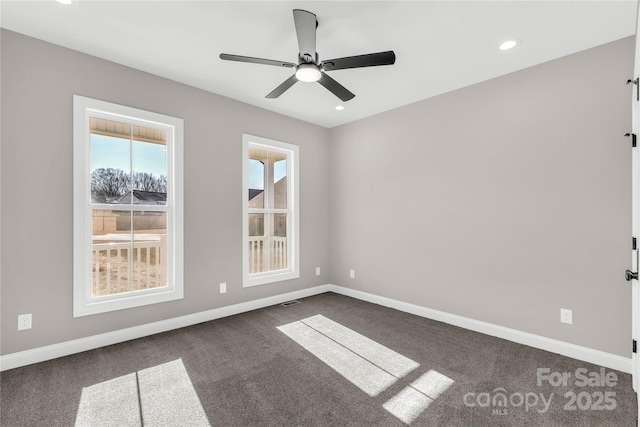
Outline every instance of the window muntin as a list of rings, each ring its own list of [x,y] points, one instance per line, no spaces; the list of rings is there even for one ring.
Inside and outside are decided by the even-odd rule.
[[[76,96],[74,104],[74,317],[182,298],[182,120],[175,118]]]
[[[244,262],[244,286],[250,286],[299,277],[298,257],[299,249],[297,207],[297,176],[296,165],[298,153],[298,146],[253,136],[245,135],[243,140],[244,164],[243,168],[244,178],[243,218]]]

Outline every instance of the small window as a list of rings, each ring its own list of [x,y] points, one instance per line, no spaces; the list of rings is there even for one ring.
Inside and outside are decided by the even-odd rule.
[[[295,278],[299,278],[298,175],[297,169],[298,153],[298,146],[248,135],[243,135],[243,254],[244,286],[252,286]]]
[[[178,299],[183,297],[182,271],[182,120],[170,117],[79,96],[74,96],[74,317]]]

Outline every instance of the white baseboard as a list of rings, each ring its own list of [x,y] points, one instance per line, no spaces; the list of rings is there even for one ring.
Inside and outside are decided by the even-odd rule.
[[[500,326],[372,294],[335,285],[328,284],[310,288],[187,315],[111,332],[0,356],[0,371],[11,369],[56,358],[184,327],[270,306],[294,299],[307,297],[331,291],[340,294],[464,328],[577,359],[587,362],[628,373],[632,371],[632,359]]]
[[[395,309],[412,314],[493,336],[521,344],[559,354],[586,362],[628,373],[632,373],[632,359],[545,337],[525,332],[444,312],[364,292],[331,284],[331,291],[340,294]]]
[[[11,369],[89,350],[176,329],[193,325],[274,305],[295,299],[320,294],[331,290],[331,285],[322,285],[315,287],[232,305],[142,325],[55,344],[0,356],[0,371]]]

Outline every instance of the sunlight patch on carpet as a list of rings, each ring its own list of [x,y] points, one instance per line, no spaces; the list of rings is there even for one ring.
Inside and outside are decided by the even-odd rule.
[[[407,424],[411,424],[433,401],[433,400],[411,387],[407,387],[383,404],[383,408],[402,421]]]
[[[83,388],[75,423],[75,427],[116,426],[152,426],[211,427],[206,415],[181,358],[173,361]]]
[[[317,315],[278,327],[280,331],[284,333],[359,388],[370,396],[376,396],[413,370],[418,367],[418,363],[336,322],[321,315]]]
[[[370,396],[375,396],[396,382],[397,378],[341,345],[302,322],[297,321],[277,328],[291,338],[315,356],[363,391]]]
[[[276,328],[281,331],[353,384],[372,397],[376,396],[420,366],[418,363],[396,352],[381,344],[321,315],[316,315],[300,320]],[[429,370],[383,404],[383,408],[400,420],[407,424],[411,424],[421,414],[443,393],[454,383],[452,379],[434,370]]]
[[[136,374],[132,373],[88,387],[83,388],[76,418],[75,427],[141,426],[137,387]]]
[[[356,332],[336,322],[321,315],[317,315],[302,320],[301,322],[311,327],[322,334],[333,340],[397,378],[401,378],[418,367],[418,363],[392,350],[387,347]]]
[[[144,425],[155,426],[210,426],[209,422],[184,365],[181,359],[139,371],[138,376],[142,414]]]
[[[399,419],[407,424],[411,424],[423,411],[454,383],[453,380],[433,370],[430,370],[414,381],[400,392],[383,404],[384,408]]]
[[[435,400],[437,398],[449,388],[454,382],[452,379],[433,370],[429,370],[429,371],[416,380],[411,383],[411,386],[420,392]]]

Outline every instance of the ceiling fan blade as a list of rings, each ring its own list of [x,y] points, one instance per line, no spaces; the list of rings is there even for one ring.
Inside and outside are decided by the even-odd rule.
[[[294,85],[298,80],[294,74],[289,78],[282,83],[271,92],[265,96],[267,97],[265,98],[274,99],[272,98],[277,98]]]
[[[392,51],[388,51],[382,52],[340,58],[323,61],[322,64],[324,70],[329,71],[353,68],[377,66],[384,65],[391,65],[395,63],[395,53]]]
[[[339,98],[344,102],[346,102],[356,96],[332,78],[323,72],[322,75],[318,82]]]
[[[316,57],[316,30],[317,24],[316,15],[307,11],[299,9],[294,9],[293,11],[296,31],[301,57],[308,55],[311,57],[311,62],[314,62]]]
[[[230,54],[220,53],[220,59],[241,62],[254,63],[266,65],[280,66],[281,67],[292,68],[296,67],[296,64],[284,61],[280,61],[267,59],[258,58],[243,56]]]

